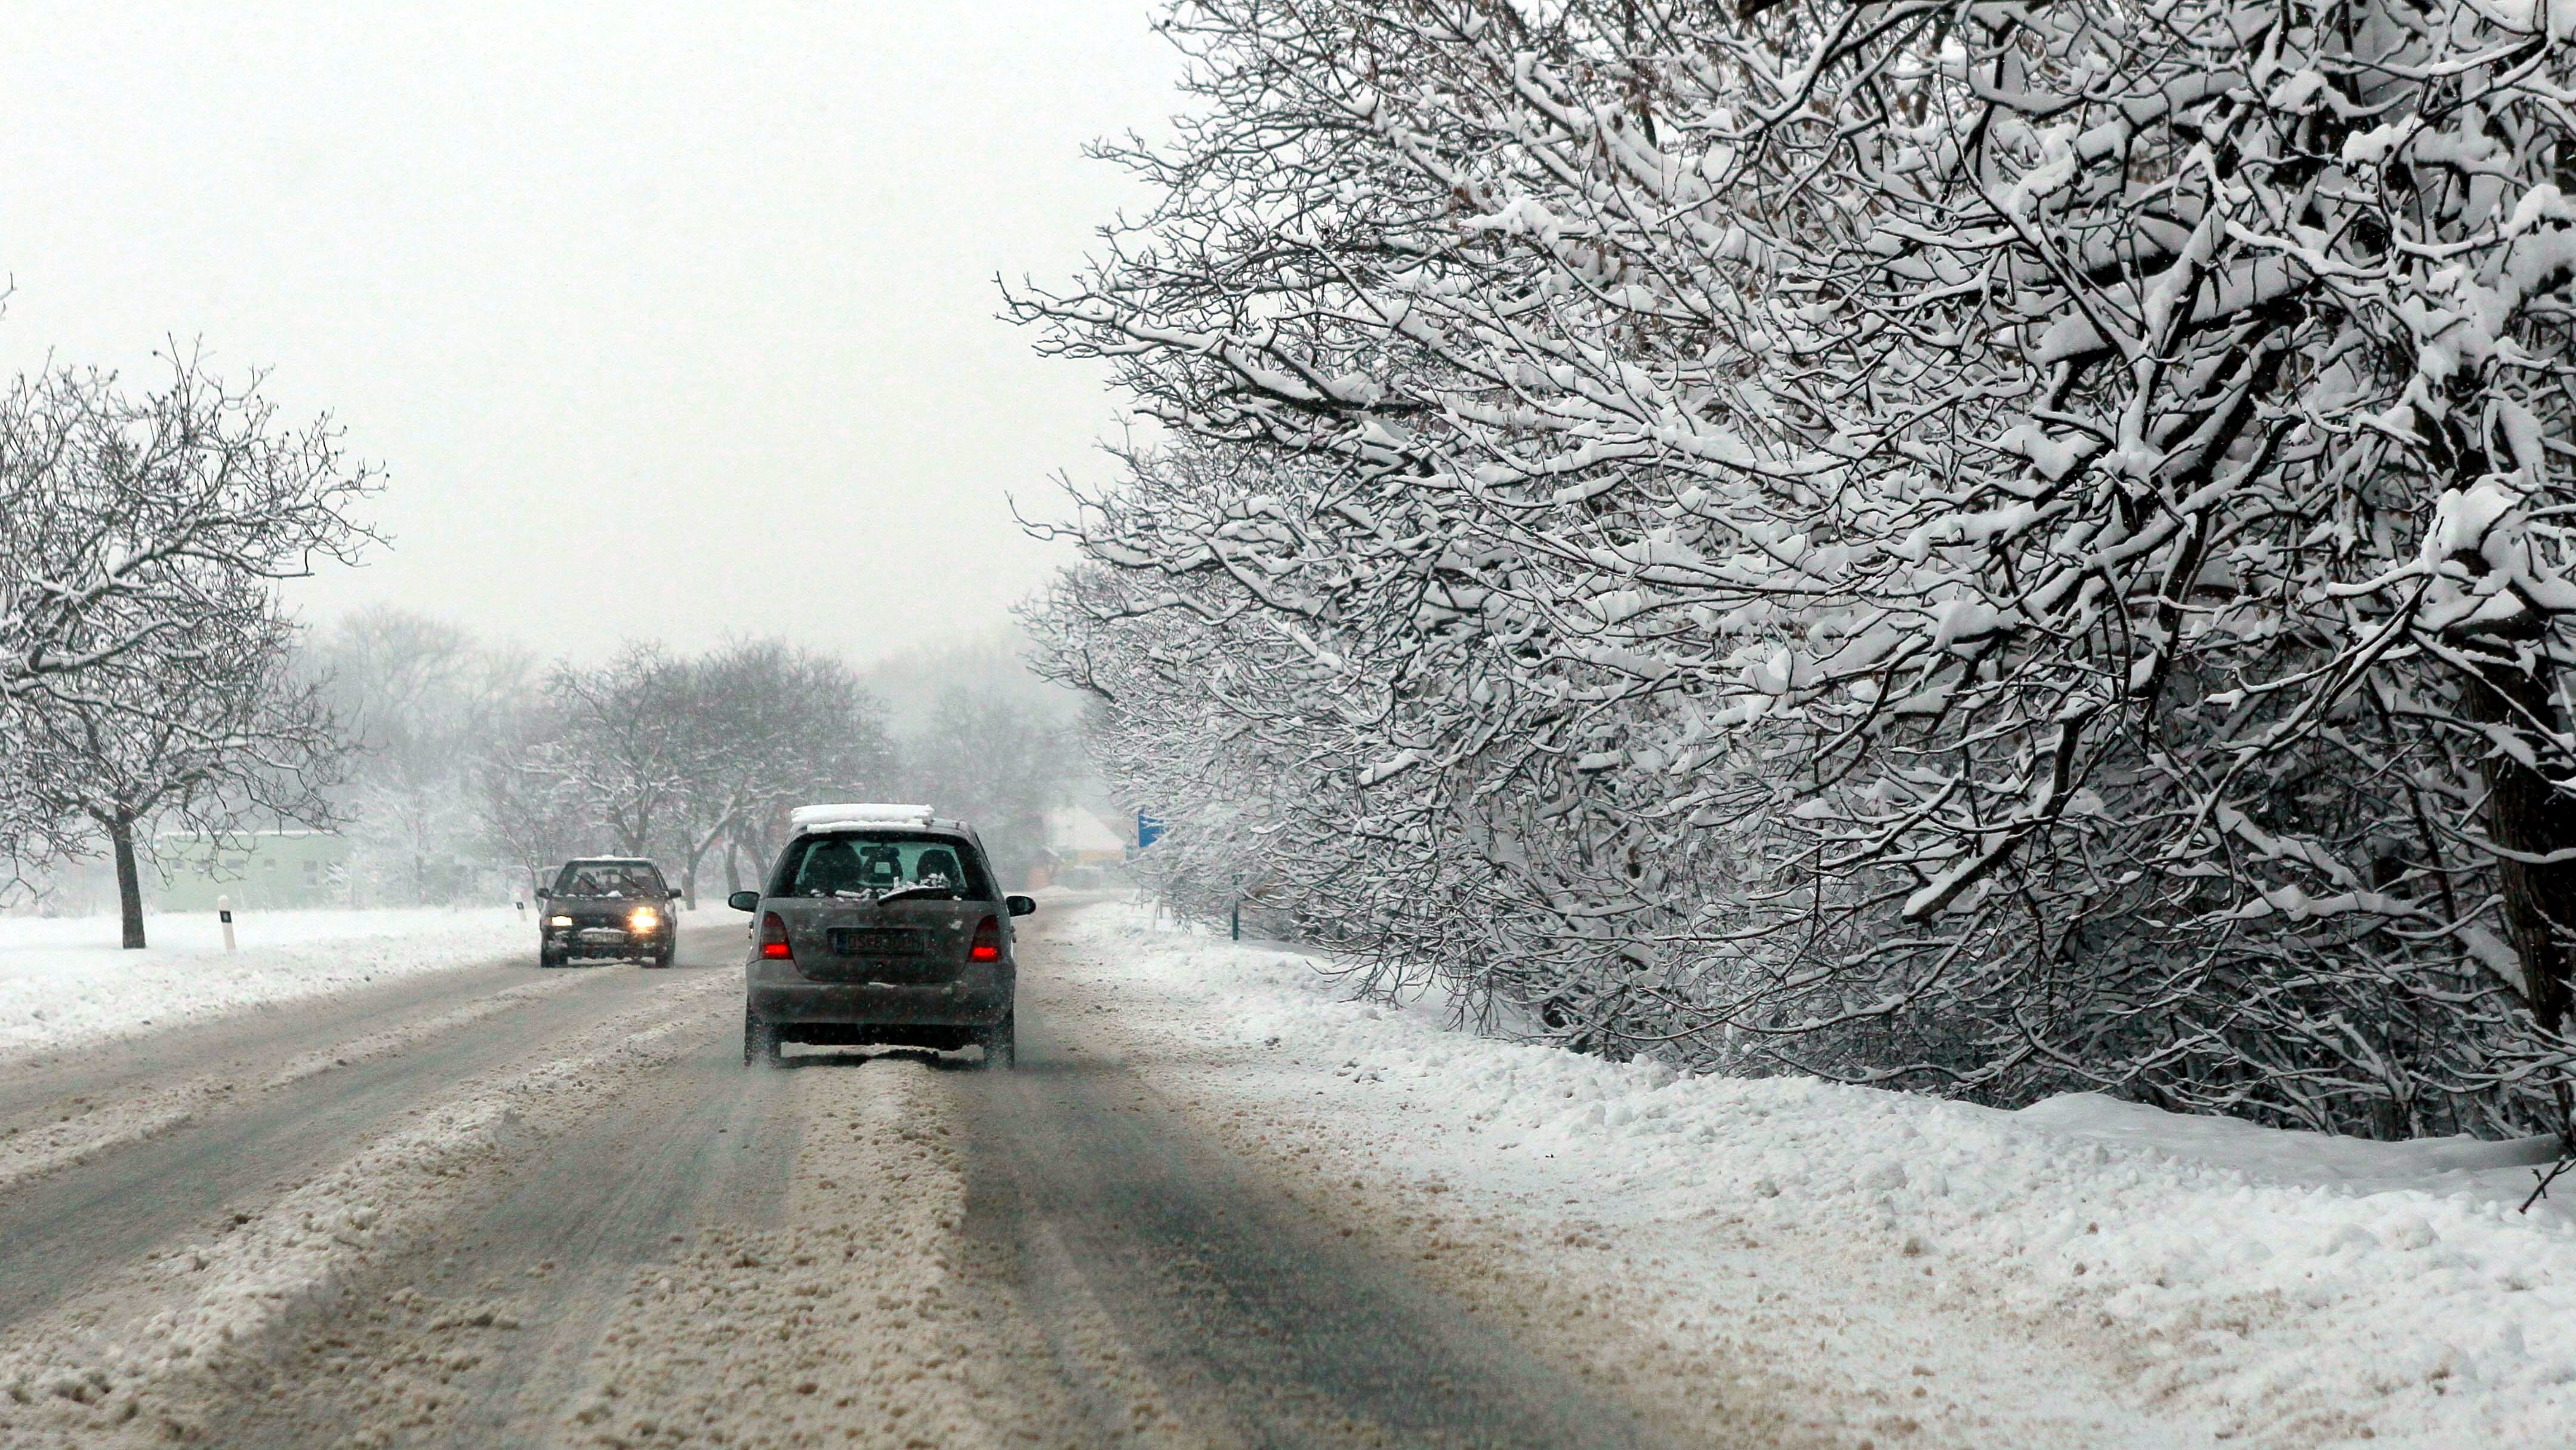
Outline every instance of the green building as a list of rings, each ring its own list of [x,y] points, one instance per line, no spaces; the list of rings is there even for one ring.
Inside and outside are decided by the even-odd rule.
[[[222,840],[195,832],[170,831],[157,833],[153,842],[154,866],[145,867],[145,889],[154,909],[166,912],[213,910],[218,897],[229,897],[234,907],[247,910],[348,905],[350,897],[348,842],[338,834],[307,830],[276,830],[240,833]]]

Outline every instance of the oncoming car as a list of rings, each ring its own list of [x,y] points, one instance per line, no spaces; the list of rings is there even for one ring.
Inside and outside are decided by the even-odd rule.
[[[777,1062],[784,1042],[838,1045],[909,1045],[947,1052],[979,1045],[986,1067],[1008,1067],[1015,1057],[1014,917],[1035,911],[1033,898],[999,894],[979,839],[967,824],[937,818],[928,806],[837,805],[800,807],[791,817],[793,833],[760,891],[735,892],[728,903],[754,915],[746,974],[745,1062]]]
[[[540,967],[557,968],[576,958],[632,959],[650,967],[670,967],[675,953],[675,922],[669,903],[680,894],[669,887],[653,862],[638,858],[579,858],[564,864],[551,887],[540,887]]]

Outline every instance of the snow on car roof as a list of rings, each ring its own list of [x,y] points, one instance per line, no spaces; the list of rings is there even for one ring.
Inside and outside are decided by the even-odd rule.
[[[872,803],[810,805],[796,808],[791,812],[791,826],[802,829],[843,824],[926,824],[935,816],[934,808],[927,805]]]

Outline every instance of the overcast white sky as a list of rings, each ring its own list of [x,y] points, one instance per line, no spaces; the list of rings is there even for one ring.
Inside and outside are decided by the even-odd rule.
[[[0,319],[0,366],[106,362],[140,383],[167,335],[202,339],[221,370],[270,369],[270,392],[292,415],[334,410],[355,450],[392,474],[374,516],[396,541],[371,567],[296,588],[308,618],[384,600],[555,653],[595,654],[631,635],[695,649],[730,634],[780,634],[856,658],[996,626],[1060,557],[1017,533],[1003,494],[1045,508],[1053,470],[1098,477],[1116,409],[1095,368],[1038,360],[997,311],[992,276],[1074,272],[1098,222],[1142,195],[1080,145],[1174,111],[1177,60],[1147,26],[1152,0],[1023,0],[1019,3],[496,4],[7,5],[0,49],[0,266],[17,288]]]

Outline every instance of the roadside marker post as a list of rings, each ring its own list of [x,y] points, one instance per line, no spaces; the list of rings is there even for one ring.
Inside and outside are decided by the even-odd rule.
[[[235,930],[229,895],[222,895],[217,898],[217,906],[225,950],[229,953],[236,950]]]

